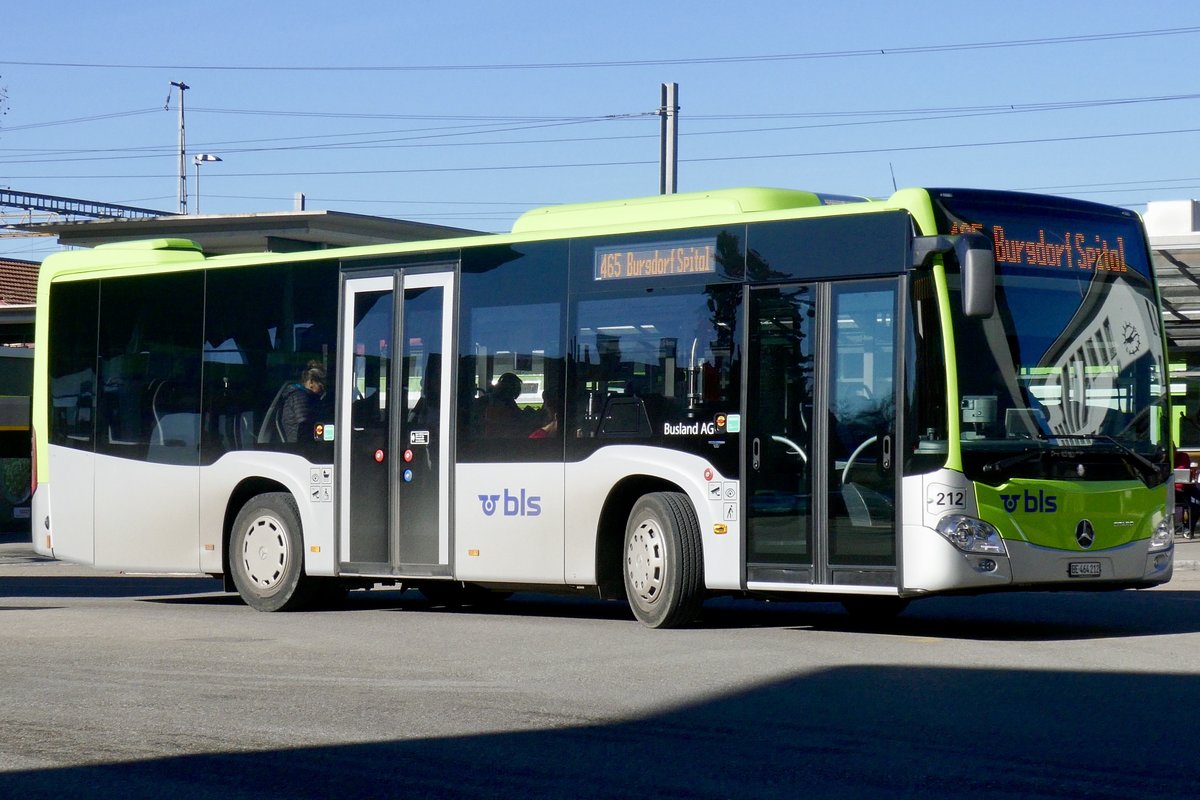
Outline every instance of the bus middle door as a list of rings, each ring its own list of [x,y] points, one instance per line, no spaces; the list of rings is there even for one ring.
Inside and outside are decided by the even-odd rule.
[[[382,276],[349,278],[345,281],[339,415],[340,443],[338,454],[340,550],[342,574],[422,577],[449,576],[450,401],[454,395],[450,388],[453,272],[403,273]]]

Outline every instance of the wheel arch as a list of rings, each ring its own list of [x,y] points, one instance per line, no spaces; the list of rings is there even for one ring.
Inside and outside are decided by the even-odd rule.
[[[291,495],[295,501],[295,494],[285,485],[277,481],[259,476],[245,478],[237,484],[229,495],[224,514],[222,532],[222,574],[225,591],[235,592],[236,588],[233,583],[230,568],[230,543],[234,522],[242,508],[253,498],[259,495],[270,493],[285,493]],[[301,535],[303,539],[303,529]]]
[[[641,496],[656,492],[672,492],[687,493],[680,485],[657,476],[639,474],[627,476],[620,480],[611,488],[603,505],[598,521],[596,537],[596,574],[599,593],[604,599],[625,599],[625,591],[621,566],[626,526],[634,505]]]

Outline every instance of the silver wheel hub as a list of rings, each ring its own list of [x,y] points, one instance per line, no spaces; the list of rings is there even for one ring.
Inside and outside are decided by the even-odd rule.
[[[641,522],[630,536],[626,554],[626,571],[632,589],[643,605],[653,604],[661,596],[665,569],[665,560],[664,543],[660,525],[653,519],[648,519]]]
[[[256,518],[248,525],[243,542],[242,560],[246,576],[257,589],[268,590],[274,588],[285,572],[290,556],[290,551],[286,531],[278,519],[269,515],[263,515]]]

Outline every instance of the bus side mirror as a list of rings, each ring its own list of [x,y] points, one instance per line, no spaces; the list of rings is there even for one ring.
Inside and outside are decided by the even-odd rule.
[[[963,313],[968,317],[989,317],[995,310],[995,261],[991,241],[986,235],[975,233],[918,237],[913,240],[913,263],[917,268],[926,269],[930,267],[932,257],[937,254],[946,255],[953,252],[958,262],[962,279]]]
[[[985,236],[978,234],[964,234],[955,243],[955,251],[959,262],[962,279],[962,292],[963,312],[966,317],[988,317],[993,314],[995,306],[995,260],[990,240]]]

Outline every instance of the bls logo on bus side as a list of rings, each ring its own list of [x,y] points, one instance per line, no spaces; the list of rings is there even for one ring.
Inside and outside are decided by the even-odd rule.
[[[492,517],[501,509],[504,516],[513,516],[532,517],[541,515],[541,497],[537,495],[529,495],[524,487],[517,493],[511,493],[506,487],[501,494],[481,494],[477,496],[481,503],[481,508],[485,516]]]
[[[1000,494],[1006,512],[1012,513],[1022,506],[1025,513],[1057,513],[1057,496],[1046,494],[1043,490],[1039,490],[1036,494],[1026,489],[1023,494]]]

